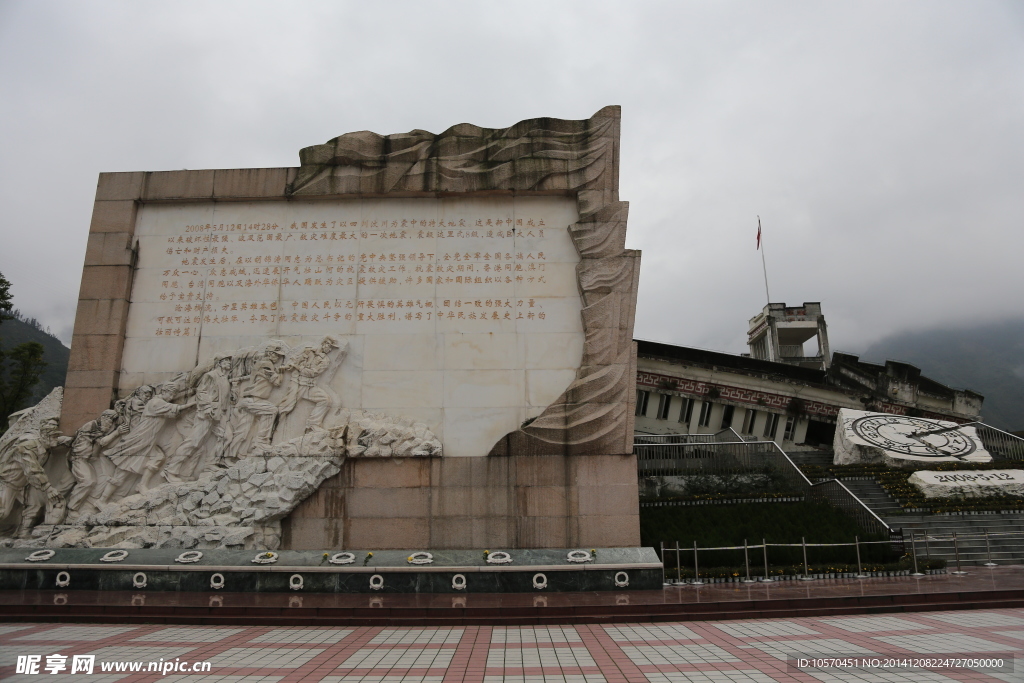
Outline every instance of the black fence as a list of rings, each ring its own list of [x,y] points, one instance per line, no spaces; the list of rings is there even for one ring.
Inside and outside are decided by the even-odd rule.
[[[912,569],[916,572],[944,566],[945,562],[935,562],[917,555],[910,556],[898,550],[903,546],[902,532],[895,532],[888,538],[856,537],[849,543],[814,543],[802,538],[800,543],[769,543],[762,539],[756,544],[744,540],[743,545],[711,547],[700,547],[697,543],[661,542],[659,552],[664,568],[665,577],[668,582],[699,581],[703,578],[734,578],[764,580],[786,575],[807,577],[816,574],[855,574],[863,577],[866,572],[885,570]]]

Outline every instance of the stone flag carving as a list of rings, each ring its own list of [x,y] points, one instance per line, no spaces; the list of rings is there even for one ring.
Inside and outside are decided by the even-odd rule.
[[[640,253],[624,249],[628,203],[618,201],[619,107],[606,107],[585,122],[544,118],[524,121],[506,129],[488,129],[460,123],[438,135],[423,131],[384,136],[367,131],[343,135],[327,143],[300,150],[301,166],[288,191],[294,196],[406,193],[412,192],[457,193],[499,189],[511,192],[570,192],[576,194],[579,219],[568,228],[580,258],[576,279],[583,301],[584,350],[576,378],[546,410],[494,445],[491,455],[513,453],[631,453],[632,425],[630,403],[634,387],[635,368],[632,364],[632,334]]]

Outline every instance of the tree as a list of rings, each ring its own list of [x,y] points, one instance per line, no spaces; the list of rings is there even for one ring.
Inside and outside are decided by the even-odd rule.
[[[0,323],[12,316],[9,315],[12,310],[13,305],[10,290],[11,283],[0,272]]]
[[[8,415],[26,407],[25,403],[31,398],[33,389],[47,363],[43,360],[44,347],[37,342],[25,342],[8,351],[0,345],[0,435],[8,429]],[[12,318],[13,305],[10,292],[11,283],[0,272],[0,324],[3,320]]]
[[[26,407],[25,403],[32,395],[32,391],[47,363],[43,359],[44,347],[37,342],[27,342],[14,347],[9,353],[0,348],[0,434],[7,430],[8,424],[7,419],[10,414]]]

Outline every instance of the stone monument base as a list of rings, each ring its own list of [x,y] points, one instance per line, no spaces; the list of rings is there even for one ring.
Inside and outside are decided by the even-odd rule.
[[[341,472],[328,479],[281,522],[282,549],[303,550],[329,547],[368,550],[403,548],[489,549],[587,547],[637,547],[640,543],[636,458],[631,455],[521,455],[456,458],[348,458],[341,466]]]
[[[183,551],[171,549],[112,550],[108,548],[67,548],[35,551],[9,548],[0,550],[0,590],[172,591],[210,593],[266,592],[321,593],[480,593],[649,590],[662,588],[662,566],[653,548],[604,548],[587,550],[551,549],[524,549],[486,554],[482,551],[379,551],[375,552],[287,551],[272,553],[236,550]]]

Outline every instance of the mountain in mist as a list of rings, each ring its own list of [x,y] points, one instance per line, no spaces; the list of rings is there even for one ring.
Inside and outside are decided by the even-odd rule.
[[[896,334],[874,344],[861,355],[864,360],[878,362],[887,359],[903,361],[919,367],[925,376],[955,388],[968,388],[985,396],[982,412],[984,421],[998,428],[1010,431],[1024,430],[1024,318],[957,329],[937,329]]]

